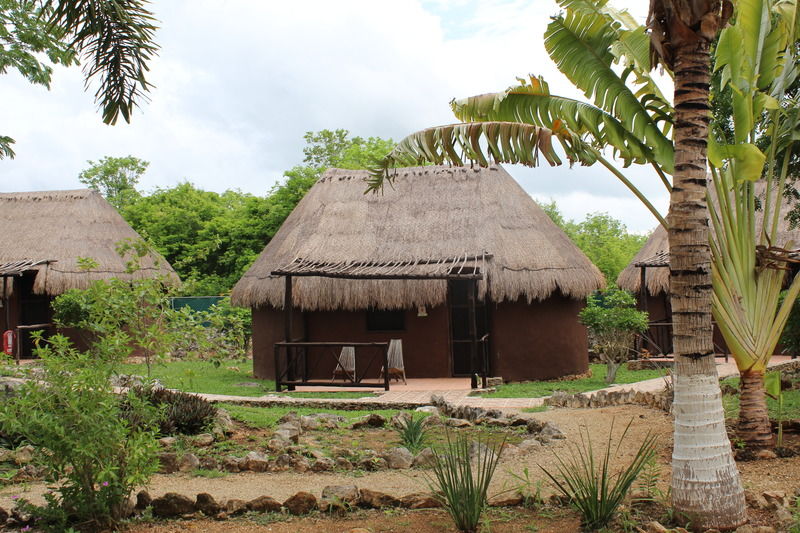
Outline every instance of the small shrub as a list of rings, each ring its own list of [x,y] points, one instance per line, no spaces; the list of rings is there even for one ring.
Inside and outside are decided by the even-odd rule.
[[[412,415],[408,418],[404,419],[400,422],[400,426],[397,430],[402,445],[415,454],[425,448],[426,442],[428,437],[428,433],[424,423],[425,417],[416,417]]]
[[[200,433],[210,426],[214,419],[217,410],[210,402],[196,395],[162,388],[158,389],[150,387],[138,387],[133,390],[133,394],[144,401],[162,411],[162,418],[159,424],[159,433],[164,436],[177,434],[192,435]]]
[[[433,493],[442,503],[459,531],[468,532],[476,532],[487,503],[488,488],[497,467],[504,442],[492,444],[478,440],[476,445],[468,440],[466,436],[460,435],[452,440],[449,432],[446,433],[447,443],[443,450],[434,450],[434,461],[432,467],[432,477],[428,478],[428,483]]]
[[[38,519],[37,525],[50,531],[66,531],[70,525],[84,531],[97,531],[113,528],[124,515],[124,507],[134,488],[143,485],[157,469],[157,446],[154,430],[158,412],[132,395],[127,397],[128,409],[139,422],[134,426],[122,415],[119,397],[114,392],[110,384],[112,369],[107,356],[80,352],[74,349],[65,337],[56,334],[35,351],[42,361],[43,374],[40,379],[27,381],[18,395],[5,399],[0,405],[0,431],[8,435],[19,435],[39,449],[37,460],[46,468],[46,480],[55,486],[54,491],[45,495],[47,505],[40,507],[21,501],[23,508]]]
[[[613,435],[614,423],[612,422],[604,452],[597,461],[589,434],[585,431],[581,433],[581,443],[570,447],[571,452],[570,457],[565,460],[557,455],[557,476],[540,466],[557,489],[575,506],[582,516],[583,525],[588,529],[601,529],[610,523],[627,493],[638,476],[656,454],[656,438],[648,433],[628,466],[614,475],[611,471],[611,460],[617,455],[631,425],[632,421],[628,423],[615,447],[613,443]]]

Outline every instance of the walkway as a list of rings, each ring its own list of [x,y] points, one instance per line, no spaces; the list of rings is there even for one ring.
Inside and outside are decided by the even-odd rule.
[[[491,398],[469,395],[474,391],[469,388],[469,379],[455,378],[447,379],[409,379],[407,384],[391,384],[391,391],[375,390],[373,395],[357,398],[299,398],[276,393],[257,397],[249,397],[207,394],[197,394],[213,402],[222,402],[258,406],[310,406],[323,408],[368,409],[405,409],[430,404],[431,395],[440,395],[452,404],[479,407],[486,409],[521,409],[538,407],[544,404],[545,397],[533,398]],[[600,390],[611,392],[626,390],[649,392],[662,391],[665,379],[660,377],[639,382],[609,387]],[[717,362],[718,373],[721,379],[738,375],[736,364],[731,360],[726,363],[722,361]],[[365,389],[353,389],[329,387],[306,387],[297,390],[306,392],[341,391],[353,390],[363,392]],[[785,363],[791,359],[787,356],[773,356],[770,362],[770,367]],[[597,394],[599,390],[585,393],[589,395]]]

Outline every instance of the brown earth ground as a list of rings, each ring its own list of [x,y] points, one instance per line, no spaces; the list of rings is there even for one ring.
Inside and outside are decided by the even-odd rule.
[[[563,456],[588,433],[598,454],[603,447],[613,423],[615,443],[630,421],[630,428],[615,464],[619,466],[630,461],[646,434],[650,432],[658,436],[658,462],[661,468],[660,486],[665,491],[669,480],[672,442],[672,419],[667,413],[638,406],[622,406],[588,410],[554,409],[529,416],[556,423],[568,437],[564,440],[519,456],[503,458],[490,489],[490,495],[518,489],[527,470],[530,489],[534,491],[539,482],[545,497],[553,492],[539,466],[553,470],[557,462],[555,454]],[[326,485],[354,485],[398,496],[428,490],[424,469],[370,472],[356,475],[352,473],[239,473],[217,478],[196,477],[188,474],[155,475],[147,489],[154,498],[168,492],[178,492],[192,497],[201,492],[208,492],[218,500],[235,498],[249,500],[266,494],[282,502],[297,491],[309,491],[318,496]],[[363,512],[340,519],[314,517],[259,525],[259,518],[218,522],[205,520],[139,524],[131,524],[131,533],[169,533],[189,531],[230,532],[345,532],[354,527],[364,527],[373,532],[404,531],[419,533],[450,531],[448,517],[441,511],[412,511]],[[759,493],[766,490],[781,490],[791,494],[800,486],[800,455],[796,457],[738,463],[746,489]],[[509,511],[493,510],[490,531],[498,532],[537,531],[578,531],[577,520],[572,512],[558,510],[555,516],[535,517],[530,511],[520,510]],[[40,482],[6,487],[0,490],[0,507],[13,507],[12,496],[18,495],[39,503],[46,486]],[[264,515],[262,522],[275,519]],[[756,523],[763,521],[758,517],[752,517]]]

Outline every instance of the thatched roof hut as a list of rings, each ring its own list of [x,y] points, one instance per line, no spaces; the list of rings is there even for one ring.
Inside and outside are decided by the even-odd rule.
[[[32,268],[37,273],[33,283],[33,294],[55,296],[73,288],[87,288],[93,281],[113,278],[130,279],[162,274],[178,282],[178,277],[165,259],[155,252],[140,258],[140,269],[131,274],[126,271],[126,258],[122,258],[116,251],[117,244],[126,240],[134,241],[142,239],[100,194],[91,190],[67,190],[11,193],[0,193],[0,263],[8,263],[21,260],[52,261]],[[88,258],[98,264],[89,270],[82,269],[78,263],[80,258]]]
[[[283,304],[283,282],[270,273],[298,257],[323,262],[358,261],[409,261],[491,253],[487,266],[488,282],[480,282],[480,298],[488,294],[490,301],[542,301],[555,292],[580,300],[604,285],[603,275],[504,169],[498,166],[483,169],[439,167],[399,168],[397,182],[380,194],[365,194],[367,171],[329,169],[289,216],[279,231],[232,291],[234,304],[254,308],[265,306],[280,308]],[[327,278],[306,278],[296,281],[295,305],[303,310],[364,309],[369,307],[399,309],[422,305],[436,306],[444,303],[447,293],[447,281],[365,280],[347,280]]]
[[[284,339],[284,322],[292,325],[292,336],[310,341],[383,342],[390,338],[401,339],[409,377],[438,377],[469,374],[476,366],[465,363],[467,341],[466,283],[451,279],[345,279],[326,277],[293,277],[292,306],[303,313],[296,320],[283,317],[285,283],[275,272],[287,272],[287,265],[314,264],[332,268],[343,264],[350,271],[391,272],[416,270],[417,275],[431,264],[440,269],[454,258],[476,258],[475,268],[481,278],[478,283],[477,338],[489,338],[485,354],[492,373],[508,380],[551,378],[587,370],[587,334],[577,317],[587,295],[605,285],[602,274],[502,167],[458,168],[432,166],[399,169],[395,183],[380,194],[365,194],[367,171],[330,169],[307,194],[233,290],[232,303],[253,308],[254,373],[259,377],[275,377],[274,344]]]

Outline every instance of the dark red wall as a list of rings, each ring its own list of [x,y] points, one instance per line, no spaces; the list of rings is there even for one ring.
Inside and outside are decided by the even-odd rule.
[[[587,330],[578,320],[578,314],[584,305],[584,301],[558,296],[554,296],[543,302],[536,302],[529,304],[525,302],[502,303],[492,307],[491,314],[492,331],[491,335],[492,341],[491,360],[493,375],[502,377],[507,381],[540,380],[556,378],[571,374],[585,373],[588,369],[588,347]]]
[[[559,296],[531,304],[519,302],[490,305],[490,345],[491,375],[500,376],[509,381],[556,378],[569,374],[584,373],[588,368],[587,330],[577,321],[584,302]],[[366,311],[348,311],[296,313],[293,319],[295,336],[304,336],[308,341],[381,342],[396,338],[402,339],[405,368],[408,377],[451,377],[452,369],[449,341],[449,320],[447,306],[428,309],[428,317],[417,317],[417,310],[407,310],[405,317],[406,330],[401,332],[366,332]],[[274,379],[274,343],[283,340],[283,312],[265,308],[253,310],[253,338],[254,372],[258,378]],[[310,360],[321,360],[310,377],[316,379],[330,379],[335,363],[328,349],[311,349]],[[357,369],[367,362],[367,352],[357,356]],[[368,376],[377,377],[378,366],[372,366]]]

